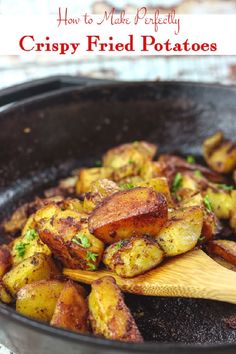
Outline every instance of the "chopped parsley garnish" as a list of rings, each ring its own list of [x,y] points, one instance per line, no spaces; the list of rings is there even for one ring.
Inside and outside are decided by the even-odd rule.
[[[96,160],[95,162],[95,166],[100,167],[102,166],[102,161],[100,160]]]
[[[86,260],[89,261],[96,262],[96,260],[98,256],[98,254],[88,251],[86,256]]]
[[[36,230],[34,229],[29,229],[25,234],[24,238],[28,241],[32,241],[33,240],[37,237],[38,237],[38,234]]]
[[[199,243],[203,243],[205,240],[206,239],[205,236],[200,236],[198,240]]]
[[[97,269],[96,265],[95,265],[91,263],[87,263],[88,269],[88,270],[93,271]]]
[[[122,190],[123,189],[126,190],[126,189],[130,189],[134,188],[134,185],[131,183],[125,183],[120,186]]]
[[[182,186],[183,180],[182,174],[179,172],[175,175],[172,185],[172,192],[175,193],[176,193],[177,190]]]
[[[226,191],[230,191],[234,189],[235,188],[231,185],[222,184],[218,184],[218,186],[221,190],[222,189]]]
[[[188,157],[187,155],[186,161],[190,164],[194,164],[195,162],[195,158],[193,156],[189,155]]]
[[[19,257],[22,257],[20,258],[24,257],[26,250],[26,246],[29,245],[23,242],[18,242],[15,248],[15,249]]]
[[[195,172],[194,170],[194,175],[198,177],[202,177],[203,175],[201,171],[197,170]]]
[[[204,198],[204,204],[207,210],[211,212],[213,211],[212,203],[211,202],[208,195],[207,194]]]
[[[91,244],[88,238],[85,234],[81,233],[79,233],[72,239],[72,243],[73,242],[78,245],[84,248],[88,248],[92,245]]]
[[[125,243],[125,241],[123,240],[121,240],[117,242],[115,246],[116,250],[118,250],[122,248]]]

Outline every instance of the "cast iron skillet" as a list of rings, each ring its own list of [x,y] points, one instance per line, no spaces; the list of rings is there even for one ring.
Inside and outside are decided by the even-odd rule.
[[[46,80],[4,91],[0,98],[1,104],[24,97],[24,100],[12,105],[0,113],[0,207],[1,219],[11,212],[13,208],[40,193],[46,187],[51,186],[56,179],[66,176],[75,167],[92,164],[108,147],[125,142],[142,139],[159,144],[161,152],[177,152],[181,154],[201,155],[201,143],[204,138],[218,129],[223,129],[228,136],[235,139],[236,131],[236,88],[202,84],[162,82],[144,83],[125,83],[107,84],[90,81],[89,85],[97,86],[82,88],[87,82],[79,82],[65,78],[58,78],[51,81]],[[236,353],[236,331],[227,327],[224,320],[236,314],[236,306],[224,303],[203,300],[142,297],[127,295],[126,300],[135,317],[141,332],[147,342],[143,344],[131,344],[115,342],[91,336],[79,335],[51,327],[16,314],[14,310],[4,305],[0,305],[0,341],[17,353],[24,354],[49,353],[53,354],[72,353],[84,354],[95,353],[173,353],[177,354],[192,353]],[[36,96],[25,99],[31,92]],[[26,133],[25,128],[30,128],[30,133]],[[1,242],[5,241],[2,233]]]

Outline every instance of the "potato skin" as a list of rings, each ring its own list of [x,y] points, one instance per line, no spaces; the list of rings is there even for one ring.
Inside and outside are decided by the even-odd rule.
[[[12,263],[12,259],[9,247],[7,245],[4,245],[0,246],[0,281],[4,275],[11,267]]]
[[[50,322],[54,312],[56,305],[58,299],[65,285],[63,282],[56,280],[42,280],[24,286],[17,294],[16,307],[16,311],[21,314],[34,319],[45,322]]]
[[[228,240],[213,240],[207,244],[207,250],[209,253],[210,254],[221,257],[222,258],[227,261],[236,266],[236,242]]]
[[[88,298],[91,325],[94,334],[110,339],[128,342],[141,342],[143,341],[142,337],[132,316],[129,309],[127,307],[124,302],[123,296],[114,279],[108,275],[97,280],[92,283],[92,290]]]
[[[79,333],[89,333],[89,329],[88,318],[89,314],[87,301],[85,297],[85,292],[83,288],[79,285],[72,282],[73,281],[68,281],[63,288],[59,297],[57,301],[55,309],[50,324],[57,327],[67,329]]]
[[[137,275],[142,274],[155,267],[162,262],[164,257],[164,253],[161,249],[157,243],[153,238],[146,236],[142,236],[138,237],[133,237],[128,240],[124,240],[114,243],[107,248],[104,253],[103,260],[104,264],[117,274],[122,277],[133,277]]]
[[[75,268],[86,269],[91,268],[90,265],[96,268],[100,261],[104,248],[103,243],[94,236],[89,233],[86,222],[87,215],[81,214],[72,210],[61,210],[58,206],[52,205],[48,205],[48,206],[39,210],[36,214],[35,218],[36,224],[36,228],[42,241],[50,248],[55,256],[67,267],[77,269]],[[83,246],[76,242],[78,235],[86,239],[87,245]],[[95,259],[89,261],[87,258],[90,253],[96,254]]]
[[[222,132],[218,132],[205,140],[203,146],[203,151],[204,157],[208,165],[215,171],[221,173],[228,173],[234,170],[236,166],[236,143],[232,141],[225,139]]]
[[[141,182],[137,184],[137,186],[142,187],[146,187],[154,189],[156,192],[161,193],[165,196],[168,204],[169,209],[170,207],[171,209],[174,205],[170,191],[170,190],[167,179],[164,177],[155,177],[157,178],[152,178],[146,181]]]
[[[168,212],[166,198],[161,194],[156,192],[150,188],[139,187],[128,190],[119,192],[107,198],[93,211],[89,218],[88,224],[90,232],[98,238],[108,244],[124,239],[145,234],[153,236],[156,236],[160,229],[166,221]]]
[[[172,212],[168,221],[161,230],[156,239],[158,243],[163,250],[167,256],[175,256],[187,252],[195,247],[201,234],[203,223],[203,212],[202,208],[198,206],[186,208],[176,210]]]
[[[45,279],[49,279],[59,274],[59,272],[54,263],[51,257],[44,255],[46,254],[38,253],[33,256],[26,259],[17,265],[4,275],[3,279],[3,283],[12,296],[15,296],[18,291],[24,286],[39,280]]]
[[[10,304],[13,300],[12,296],[9,293],[6,289],[2,282],[0,282],[0,302],[7,304]]]

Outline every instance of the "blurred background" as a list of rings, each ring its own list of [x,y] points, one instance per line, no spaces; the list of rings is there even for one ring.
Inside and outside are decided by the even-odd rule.
[[[0,56],[0,88],[2,88],[33,79],[40,78],[52,75],[65,74],[81,76],[89,76],[95,78],[102,78],[122,80],[184,80],[208,82],[218,82],[226,84],[236,84],[236,56],[186,57],[163,57],[159,56],[147,57],[143,56],[131,57],[118,57],[112,58],[104,56],[96,56],[88,58],[84,57],[69,58],[63,57],[51,58],[44,56],[37,57],[24,55],[20,56]],[[179,14],[229,14],[236,13],[236,0],[230,0],[113,0],[106,0],[102,1],[90,0],[0,0],[0,14],[7,14],[52,14],[57,13],[59,6],[69,7],[71,11],[76,13],[85,12],[97,14],[104,13],[104,10],[114,7],[118,10],[123,8],[132,13],[138,6],[148,6],[150,11],[158,8],[164,12],[167,12],[174,7]]]

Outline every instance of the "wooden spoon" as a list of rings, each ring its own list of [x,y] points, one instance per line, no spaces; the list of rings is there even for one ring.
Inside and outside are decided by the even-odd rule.
[[[183,255],[170,259],[162,265],[142,275],[137,276],[133,278],[123,278],[109,271],[101,270],[95,272],[71,269],[64,269],[64,275],[72,279],[83,283],[90,284],[101,277],[109,275],[115,278],[120,288],[126,292],[142,295],[176,297],[202,298],[228,302],[236,305],[236,273],[221,266],[212,259],[201,250],[194,250]]]

